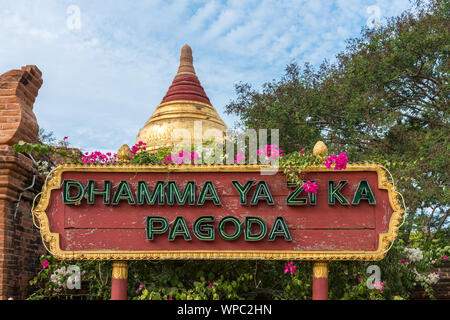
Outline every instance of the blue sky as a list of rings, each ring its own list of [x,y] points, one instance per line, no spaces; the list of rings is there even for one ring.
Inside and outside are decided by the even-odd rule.
[[[372,18],[379,16],[381,21],[390,16],[397,15],[410,6],[409,0],[334,1],[318,0],[255,1],[251,0],[225,1],[176,1],[62,0],[0,0],[0,74],[25,65],[37,65],[43,73],[44,84],[40,91],[34,109],[39,125],[49,131],[53,131],[58,138],[69,136],[69,143],[86,151],[116,151],[124,143],[133,145],[138,132],[163,98],[178,68],[180,49],[186,43],[192,47],[196,72],[212,103],[228,126],[232,127],[237,118],[224,114],[224,106],[235,97],[234,84],[243,81],[259,88],[264,82],[279,78],[284,72],[284,67],[290,62],[319,64],[325,59],[333,60],[334,55],[345,48],[345,39],[358,36],[361,30]]]

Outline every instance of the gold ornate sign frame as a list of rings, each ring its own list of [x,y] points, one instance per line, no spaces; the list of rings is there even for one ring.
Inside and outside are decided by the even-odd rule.
[[[376,251],[261,251],[218,250],[212,251],[199,250],[193,251],[115,251],[111,250],[65,251],[60,248],[59,234],[51,232],[48,218],[46,212],[50,202],[52,191],[60,188],[62,181],[62,173],[67,172],[121,172],[128,173],[155,172],[257,172],[271,169],[267,166],[251,165],[184,165],[174,166],[140,165],[79,165],[67,164],[58,166],[52,173],[50,180],[44,185],[39,203],[33,211],[33,215],[39,222],[40,230],[43,241],[49,245],[48,249],[57,259],[64,260],[193,260],[313,260],[317,261],[340,260],[359,260],[374,261],[381,260],[390,248],[390,245],[397,237],[400,220],[405,212],[398,200],[398,193],[395,186],[387,179],[386,172],[382,167],[376,164],[368,163],[364,164],[349,164],[344,172],[359,171],[376,171],[378,178],[378,188],[387,190],[390,204],[393,211],[387,232],[379,234],[378,247]],[[336,172],[332,169],[328,169],[324,166],[311,166],[303,172]]]

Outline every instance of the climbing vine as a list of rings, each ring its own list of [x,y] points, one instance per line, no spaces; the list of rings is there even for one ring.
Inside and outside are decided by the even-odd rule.
[[[218,261],[169,261],[153,262],[130,262],[130,274],[128,296],[132,299],[142,300],[155,299],[181,299],[185,300],[196,299],[308,299],[311,295],[311,262],[249,261],[222,262]],[[369,289],[366,284],[370,274],[365,273],[369,262],[330,262],[330,297],[334,299],[403,299],[408,297],[415,283],[421,283],[432,298],[431,284],[439,279],[439,275],[430,272],[431,268],[438,263],[447,261],[450,247],[441,252],[428,252],[422,256],[412,249],[406,249],[401,241],[397,241],[393,248],[381,262],[377,263],[383,271],[383,281],[373,283],[373,289]],[[153,153],[147,150],[145,143],[139,142],[135,145],[121,158],[116,154],[97,151],[83,153],[68,149],[68,146],[49,146],[44,144],[20,142],[14,146],[15,151],[30,154],[61,157],[65,163],[108,164],[113,165],[127,163],[133,165],[174,165],[186,163],[207,163],[213,159],[217,146],[208,144],[199,149],[184,150],[172,155],[169,148],[165,148]],[[279,169],[286,175],[287,181],[302,186],[307,193],[316,193],[318,187],[314,182],[305,181],[304,172],[308,167],[322,165],[335,170],[345,170],[348,162],[346,152],[329,156],[306,149],[286,154],[276,145],[268,145],[256,151],[260,164],[266,165],[274,161],[279,161]],[[40,262],[43,268],[29,284],[35,289],[30,299],[72,299],[81,298],[65,287],[66,281],[72,276],[68,271],[68,263],[56,261],[52,256],[43,256]],[[88,282],[88,290],[80,297],[84,299],[109,299],[110,281],[108,277],[111,266],[106,262],[80,261],[76,263],[82,271],[83,281]],[[234,163],[238,165],[248,163],[249,156],[247,151],[236,153]]]

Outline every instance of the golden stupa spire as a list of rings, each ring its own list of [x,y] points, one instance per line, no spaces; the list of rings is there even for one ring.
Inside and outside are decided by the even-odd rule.
[[[196,75],[195,70],[193,65],[193,61],[192,50],[190,46],[186,44],[182,47],[181,51],[180,60],[180,64],[178,70],[178,72],[176,76],[185,75]]]
[[[166,94],[150,118],[139,132],[135,142],[144,141],[147,145],[147,150],[154,151],[162,147],[175,145],[172,139],[172,132],[176,129],[185,129],[190,132],[192,140],[199,138],[193,135],[195,121],[201,121],[202,129],[203,133],[210,129],[215,129],[224,134],[227,128],[215,109],[212,105],[197,76],[193,64],[192,48],[186,44],[181,48],[180,63],[177,73],[173,81]]]

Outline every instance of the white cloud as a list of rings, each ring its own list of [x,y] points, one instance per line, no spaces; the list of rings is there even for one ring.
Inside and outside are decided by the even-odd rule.
[[[331,59],[344,45],[345,38],[357,36],[368,19],[366,8],[371,5],[379,6],[384,17],[397,14],[410,5],[407,0],[352,1],[348,0],[331,1],[305,0],[276,1],[270,0],[234,1],[123,1],[107,0],[95,2],[86,0],[68,1],[1,0],[0,23],[0,73],[29,64],[35,64],[43,71],[44,85],[41,89],[34,110],[40,125],[60,137],[69,136],[72,144],[87,150],[116,150],[124,143],[133,144],[137,133],[150,116],[165,94],[177,70],[181,45],[189,43],[193,49],[195,69],[207,93],[224,120],[231,126],[237,118],[223,114],[223,106],[234,98],[234,84],[240,81],[248,82],[258,86],[283,74],[285,65],[294,59],[301,64],[308,61],[318,65],[324,58]],[[81,23],[79,31],[67,29],[67,7],[75,4],[80,8]]]
[[[207,2],[204,6],[197,9],[195,13],[190,19],[187,25],[187,27],[190,32],[194,32],[198,31],[209,21],[216,15],[217,11],[219,8],[217,1],[210,1],[212,2]]]

